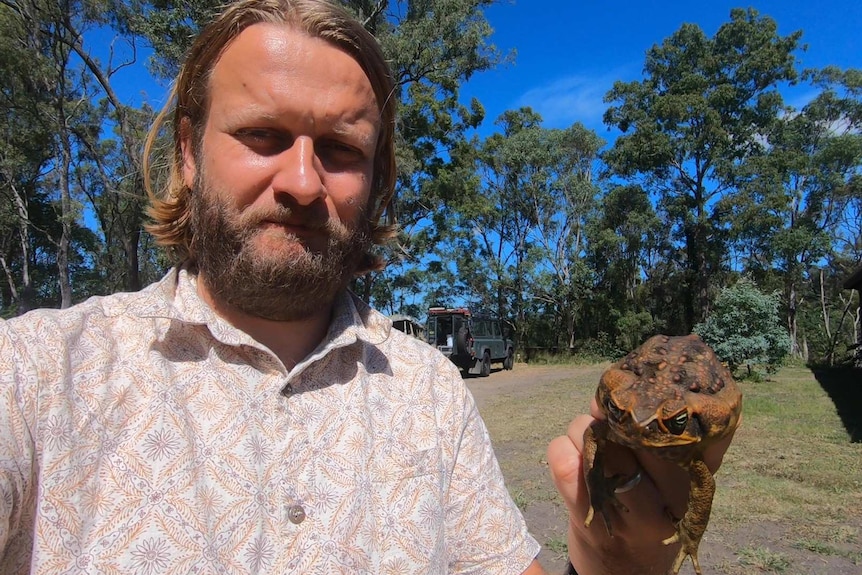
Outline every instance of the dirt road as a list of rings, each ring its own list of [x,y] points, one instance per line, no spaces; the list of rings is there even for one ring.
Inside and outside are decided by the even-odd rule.
[[[527,397],[543,386],[572,377],[573,372],[577,370],[579,374],[584,374],[584,370],[595,371],[594,381],[598,382],[599,375],[604,370],[604,366],[573,367],[572,365],[531,365],[519,363],[510,371],[495,368],[489,377],[466,376],[465,380],[480,409],[490,401],[502,395],[517,397]]]
[[[579,381],[584,382],[583,397],[579,403],[584,410],[594,390],[594,384],[606,366],[540,365],[516,364],[511,372],[495,368],[489,377],[466,376],[465,382],[475,398],[480,412],[488,425],[510,491],[521,508],[530,530],[543,546],[539,560],[551,574],[564,572],[566,560],[564,544],[566,517],[550,478],[544,460],[545,449],[551,438],[565,432],[569,415],[554,419],[553,423],[542,416],[542,422],[523,430],[520,424],[510,425],[538,404],[546,401],[547,390],[559,382],[570,381],[576,374]],[[520,405],[517,417],[500,416],[497,407],[504,405]],[[525,441],[517,436],[521,433],[531,438]],[[572,405],[571,418],[579,410]],[[510,438],[505,428],[514,433],[516,437]]]

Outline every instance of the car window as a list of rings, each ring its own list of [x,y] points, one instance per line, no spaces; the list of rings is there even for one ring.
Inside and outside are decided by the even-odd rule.
[[[486,337],[489,335],[488,324],[487,320],[474,320],[473,325],[473,337]]]

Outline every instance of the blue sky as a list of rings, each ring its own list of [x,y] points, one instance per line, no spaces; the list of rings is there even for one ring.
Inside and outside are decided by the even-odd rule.
[[[730,9],[751,7],[775,20],[781,36],[803,29],[801,44],[808,44],[808,51],[797,54],[803,67],[821,67],[832,64],[844,68],[862,68],[862,0],[773,0],[738,2],[722,0],[629,0],[622,2],[583,0],[503,0],[500,4],[491,7],[486,14],[494,30],[492,41],[502,52],[517,51],[515,62],[475,76],[462,90],[465,101],[475,95],[486,108],[486,119],[482,132],[493,131],[493,121],[506,110],[528,105],[541,114],[547,127],[567,127],[578,120],[607,139],[607,130],[601,119],[606,106],[601,100],[615,80],[631,81],[640,79],[646,51],[672,34],[685,22],[698,24],[710,38],[723,23],[730,21]],[[786,95],[789,103],[798,106],[813,95],[797,90]]]
[[[547,127],[566,128],[578,120],[606,139],[612,138],[601,120],[607,105],[601,100],[615,80],[640,80],[646,51],[672,34],[685,22],[698,24],[710,38],[722,24],[729,21],[730,8],[750,6],[775,20],[782,36],[803,29],[802,44],[808,44],[808,51],[797,54],[803,67],[820,67],[831,64],[844,68],[862,68],[862,0],[764,0],[751,2],[720,0],[628,0],[621,2],[582,0],[501,0],[485,12],[494,32],[491,41],[504,53],[515,52],[514,61],[473,77],[461,90],[462,99],[466,102],[475,95],[486,108],[486,119],[479,134],[486,135],[494,131],[493,121],[504,111],[528,105],[541,114]],[[158,109],[163,105],[167,88],[149,79],[139,65],[121,73],[126,84],[117,86],[124,100],[135,105],[143,99]],[[785,95],[789,103],[798,107],[814,96],[812,92],[798,89]],[[100,47],[107,52],[111,34]],[[139,50],[139,63],[149,50]],[[115,49],[122,52],[122,46],[114,45]]]

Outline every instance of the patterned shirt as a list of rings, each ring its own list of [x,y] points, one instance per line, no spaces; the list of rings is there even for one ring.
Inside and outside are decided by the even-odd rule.
[[[507,492],[484,425],[456,367],[430,347],[391,328],[390,321],[347,293],[337,302],[327,337],[309,357],[289,371],[269,350],[216,315],[196,294],[195,276],[178,269],[143,291],[91,299],[67,310],[38,310],[0,324],[0,574],[155,574],[522,573],[539,550]]]

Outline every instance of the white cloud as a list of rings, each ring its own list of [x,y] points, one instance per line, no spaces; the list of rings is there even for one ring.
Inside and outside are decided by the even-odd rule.
[[[603,102],[603,97],[611,88],[616,78],[611,74],[600,77],[591,77],[575,75],[555,80],[548,84],[531,89],[516,99],[516,107],[528,106],[542,115],[545,127],[567,127],[578,121],[591,128],[596,129],[603,127],[602,117],[608,105]]]
[[[799,85],[792,87],[786,87],[782,90],[785,104],[797,111],[799,111],[816,98],[820,92],[816,89],[807,85]]]

